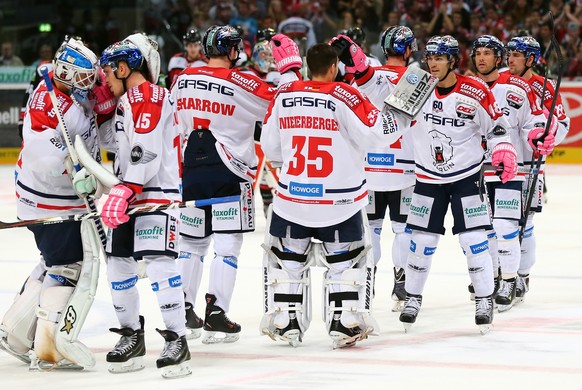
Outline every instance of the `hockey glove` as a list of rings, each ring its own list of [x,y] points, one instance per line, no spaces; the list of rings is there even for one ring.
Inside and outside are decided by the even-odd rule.
[[[88,195],[93,195],[96,199],[100,198],[103,193],[103,187],[93,174],[89,172],[86,168],[82,168],[80,171],[76,172],[73,178],[73,184],[75,192],[82,198]]]
[[[282,74],[289,70],[294,69],[299,70],[302,66],[302,61],[297,44],[290,38],[283,34],[275,34],[270,42],[271,49],[277,70]]]
[[[339,60],[346,65],[346,73],[364,73],[369,66],[367,57],[361,48],[348,37],[344,35],[340,34],[331,39],[329,44],[337,50]]]
[[[109,114],[114,110],[117,104],[117,98],[113,94],[107,84],[106,85],[105,76],[103,70],[99,67],[98,72],[99,77],[92,90],[91,91],[92,99],[96,102],[93,109],[96,114],[104,115]]]
[[[118,184],[110,189],[109,196],[103,207],[101,215],[104,224],[110,228],[115,229],[120,225],[129,221],[129,217],[126,213],[129,205],[134,199],[134,192],[126,186],[122,184]]]
[[[552,115],[550,127],[548,134],[544,136],[545,129],[540,127],[532,129],[528,134],[528,142],[531,148],[536,152],[542,155],[549,155],[553,151],[555,144],[555,136],[557,129],[558,125],[554,115],[553,117]]]
[[[518,170],[517,159],[517,153],[513,145],[506,142],[498,143],[493,149],[492,154],[492,165],[498,169],[502,183],[512,180],[516,175]]]

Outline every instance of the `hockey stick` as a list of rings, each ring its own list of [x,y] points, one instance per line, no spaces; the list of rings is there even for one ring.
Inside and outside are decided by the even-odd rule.
[[[550,10],[550,16],[552,23],[552,37],[550,45],[550,49],[552,46],[556,52],[558,64],[558,72],[554,94],[543,134],[540,140],[543,140],[549,133],[559,93],[562,78],[563,68],[563,58],[560,47],[555,36],[555,28],[553,15]],[[519,241],[522,242],[527,223],[527,219],[530,212],[535,188],[537,184],[540,168],[543,161],[543,155],[540,154],[536,156],[536,153],[534,149],[532,156],[532,167],[528,176],[529,184],[524,211],[524,220],[519,233]],[[541,105],[544,106],[544,102],[547,79],[547,71],[541,98]],[[533,162],[537,158],[534,167]]]
[[[202,207],[217,204],[235,202],[240,200],[240,195],[213,198],[172,203],[168,204],[148,206],[137,207],[127,212],[127,215],[138,215],[167,210],[192,207]],[[5,229],[38,225],[47,225],[86,220],[91,219],[97,219],[102,216],[97,212],[86,213],[59,217],[51,217],[29,220],[10,222],[4,222],[0,221],[0,230]]]
[[[44,80],[61,129],[62,134],[66,144],[70,158],[74,166],[75,171],[78,172],[81,168],[78,157],[76,152],[69,132],[67,128],[61,111],[59,107],[57,99],[52,82],[49,76],[49,68],[45,66],[39,70]],[[105,248],[107,240],[104,228],[100,220],[95,220],[93,222],[101,243],[102,250]],[[94,202],[94,200],[88,197],[84,197],[83,200],[87,209],[91,213],[97,213],[97,208]],[[73,173],[69,172],[72,181]]]

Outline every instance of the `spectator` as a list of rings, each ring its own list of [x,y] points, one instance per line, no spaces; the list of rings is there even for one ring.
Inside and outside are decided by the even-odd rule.
[[[52,60],[54,56],[54,51],[52,45],[48,43],[42,43],[39,49],[38,55],[39,53],[39,58],[32,63],[32,66],[36,68],[42,63],[46,63],[52,61]]]
[[[229,24],[232,26],[239,26],[243,28],[244,34],[243,39],[249,42],[249,45],[253,45],[257,31],[258,30],[257,21],[252,15],[252,11],[251,6],[248,0],[240,0],[238,4],[238,16],[231,18]]]
[[[14,55],[12,42],[3,42],[1,47],[0,66],[24,66],[23,62],[18,56]]]

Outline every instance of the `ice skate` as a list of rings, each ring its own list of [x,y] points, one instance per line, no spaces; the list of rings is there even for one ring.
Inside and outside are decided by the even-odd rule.
[[[183,377],[192,374],[189,362],[191,358],[187,343],[186,336],[180,336],[175,332],[168,330],[164,330],[156,329],[165,340],[165,344],[161,354],[156,363],[157,368],[162,370],[162,377],[169,379]]]
[[[140,316],[141,329],[135,330],[128,328],[110,328],[110,331],[122,336],[115,346],[113,350],[108,353],[105,360],[110,363],[108,369],[110,373],[121,373],[137,371],[145,367],[143,360],[146,351],[144,337],[144,317]]]
[[[207,301],[206,314],[203,328],[205,331],[205,335],[202,341],[204,344],[227,343],[236,342],[239,338],[239,334],[241,330],[241,326],[228,318],[223,310],[219,307],[214,305],[216,298],[213,294],[206,294],[206,303]],[[224,333],[224,337],[216,337],[217,332]]]
[[[294,347],[298,346],[302,341],[302,333],[298,321],[296,317],[296,313],[289,313],[289,321],[288,325],[284,327],[274,324],[275,330],[271,333],[274,335],[270,337],[275,340],[278,339],[286,342],[290,345]]]
[[[405,282],[405,274],[403,268],[398,269],[395,267],[393,268],[394,274],[394,285],[391,297],[395,302],[391,312],[401,312],[404,306],[404,303],[406,299]]]
[[[31,360],[30,355],[30,350],[25,353],[19,353],[14,350],[8,343],[7,338],[7,334],[0,324],[0,350],[3,350],[9,354],[13,356],[24,363],[30,364]]]
[[[333,342],[333,349],[348,347],[354,346],[358,340],[364,340],[369,335],[365,332],[358,326],[351,327],[349,328],[343,325],[340,319],[340,314],[334,314],[330,327],[329,334]]]
[[[475,303],[476,307],[475,322],[480,328],[480,333],[483,335],[489,332],[492,326],[494,312],[492,295],[486,297],[476,297]]]
[[[529,275],[518,275],[517,279],[516,280],[516,287],[515,300],[514,304],[518,304],[523,302],[525,297],[525,295],[529,290]]]
[[[195,312],[191,303],[185,301],[186,323],[187,332],[186,337],[188,339],[196,339],[200,337],[202,332],[202,329],[204,322]]]
[[[497,310],[500,312],[504,312],[509,310],[513,307],[516,290],[516,278],[506,279],[502,280],[501,281],[500,287],[495,297],[495,303],[499,305]]]
[[[405,330],[406,334],[410,329],[412,324],[414,324],[420,310],[422,302],[422,295],[407,294],[406,299],[401,313],[399,319],[403,323]]]

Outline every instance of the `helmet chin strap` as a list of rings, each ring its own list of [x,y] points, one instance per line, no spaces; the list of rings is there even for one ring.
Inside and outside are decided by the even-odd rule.
[[[114,72],[115,78],[122,81],[123,89],[123,93],[126,93],[127,91],[127,80],[131,75],[133,72],[133,70],[131,68],[129,75],[124,78],[119,77],[117,73],[118,68],[115,68]]]
[[[236,64],[240,57],[240,52],[237,48],[236,53],[236,58],[234,59],[230,59],[230,53],[228,57],[228,58],[231,64],[230,65],[229,69],[230,69],[234,68]]]

